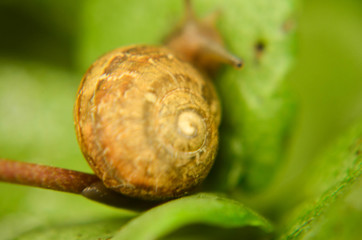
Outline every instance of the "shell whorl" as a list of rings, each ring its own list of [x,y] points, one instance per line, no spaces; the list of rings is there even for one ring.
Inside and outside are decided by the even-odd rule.
[[[204,147],[207,145],[208,137],[208,129],[212,123],[210,123],[208,117],[203,108],[205,104],[187,89],[180,88],[173,90],[162,99],[162,101],[154,106],[153,124],[149,126],[155,130],[153,137],[158,140],[169,153],[180,156],[184,156],[182,160],[190,160],[190,157],[197,156],[200,151],[205,151]]]
[[[179,196],[190,190],[201,182],[207,175],[213,163],[218,143],[218,127],[220,119],[220,107],[216,93],[211,83],[203,78],[192,66],[176,58],[167,48],[143,46],[132,46],[125,48],[117,49],[104,56],[94,63],[85,75],[81,84],[75,107],[75,117],[77,137],[84,155],[95,172],[104,182],[106,186],[129,196],[155,200],[171,198]]]

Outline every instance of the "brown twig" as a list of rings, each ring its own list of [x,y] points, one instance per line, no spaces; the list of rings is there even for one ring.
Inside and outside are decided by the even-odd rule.
[[[79,194],[91,200],[115,207],[133,210],[146,210],[163,202],[160,201],[147,201],[131,198],[123,195],[105,187],[101,180],[96,175],[55,167],[46,166],[37,164],[0,159],[0,181],[48,189],[72,193]]]
[[[98,181],[100,181],[98,177],[94,175],[76,171],[64,169],[63,168],[53,167],[29,163],[0,159],[0,181],[37,187],[72,193],[76,193],[80,194],[85,188]]]

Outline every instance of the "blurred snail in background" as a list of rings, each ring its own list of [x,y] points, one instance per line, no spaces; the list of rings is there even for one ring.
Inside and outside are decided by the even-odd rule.
[[[215,28],[211,18],[201,21],[195,18],[190,5],[190,1],[186,0],[186,15],[182,25],[169,36],[164,46],[135,45],[116,49],[106,54],[93,63],[84,76],[79,87],[74,110],[75,128],[81,151],[98,178],[86,181],[77,191],[87,197],[116,206],[108,201],[106,195],[121,195],[142,200],[161,201],[178,197],[187,194],[204,180],[212,167],[218,146],[218,128],[220,121],[220,103],[214,87],[208,77],[223,63],[231,64],[237,68],[242,66],[241,60],[226,51],[223,47],[221,37]],[[0,165],[5,165],[7,160],[1,160]]]

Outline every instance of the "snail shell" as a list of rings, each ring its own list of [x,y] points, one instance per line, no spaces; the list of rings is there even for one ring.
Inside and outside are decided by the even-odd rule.
[[[80,85],[75,106],[74,113],[77,137],[83,154],[98,177],[102,179],[106,187],[128,196],[151,200],[159,200],[177,197],[185,194],[199,184],[207,175],[213,163],[218,144],[218,126],[220,122],[220,104],[215,90],[211,82],[188,63],[181,60],[166,48],[153,46],[131,46],[114,50],[100,58],[89,68]]]

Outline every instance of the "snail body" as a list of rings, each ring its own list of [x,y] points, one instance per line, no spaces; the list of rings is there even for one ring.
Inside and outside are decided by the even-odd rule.
[[[215,90],[211,82],[188,63],[181,60],[170,50],[164,47],[148,46],[140,46],[126,47],[114,50],[100,58],[89,68],[80,85],[74,111],[77,135],[83,154],[96,174],[103,182],[106,187],[128,196],[151,200],[159,200],[177,197],[186,193],[199,184],[207,175],[213,163],[218,143],[218,128],[220,121],[220,104]]]

